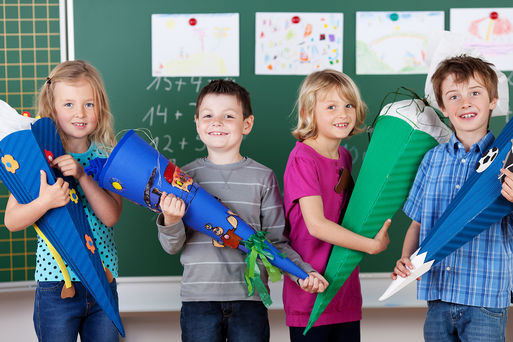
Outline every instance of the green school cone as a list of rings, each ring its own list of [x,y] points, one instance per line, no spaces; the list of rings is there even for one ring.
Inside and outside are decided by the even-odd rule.
[[[342,223],[344,227],[369,238],[374,238],[386,219],[391,217],[400,207],[404,201],[413,182],[419,165],[425,153],[434,146],[448,141],[452,133],[449,129],[438,117],[435,111],[418,99],[395,102],[384,107],[378,119]],[[365,253],[337,246],[333,247],[324,276],[330,284],[325,292],[318,294],[304,334],[310,329],[362,259]]]

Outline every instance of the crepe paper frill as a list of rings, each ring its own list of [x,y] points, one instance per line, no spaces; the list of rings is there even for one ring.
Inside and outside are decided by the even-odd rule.
[[[476,169],[465,182],[421,244],[419,248],[410,258],[415,268],[411,271],[411,275],[405,278],[399,277],[392,282],[380,299],[385,300],[431,269],[432,265],[437,263],[510,213],[513,208],[513,204],[506,200],[501,194],[502,185],[500,169],[504,166],[511,170],[511,158],[513,131],[513,120],[510,120],[493,144],[491,149],[480,159]],[[507,166],[505,161],[509,161]]]
[[[65,153],[58,133],[52,119],[44,118],[35,121],[20,115],[3,101],[0,104],[0,118],[3,124],[8,121],[9,129],[6,124],[2,126],[0,145],[1,162],[0,167],[0,178],[19,203],[24,204],[31,202],[39,196],[40,182],[40,169],[46,172],[48,184],[54,184],[57,177],[62,177],[57,170],[50,167],[48,161]],[[56,259],[62,267],[65,262],[81,281],[116,326],[123,337],[124,331],[118,309],[113,297],[99,254],[92,238],[92,233],[80,199],[76,194],[76,185],[72,177],[63,177],[66,181],[70,182],[72,200],[65,206],[51,209],[35,223],[36,231],[40,232],[43,239],[49,242],[49,248],[57,251]],[[65,266],[63,273],[68,287],[69,280]]]
[[[386,219],[392,217],[404,201],[413,182],[418,167],[425,153],[434,146],[449,140],[451,133],[449,129],[439,118],[435,111],[419,99],[410,99],[392,103],[384,106],[378,118],[360,171],[351,196],[341,225],[356,233],[373,239]],[[330,256],[324,276],[330,284],[326,291],[318,293],[305,333],[312,327],[333,298],[360,262],[365,253],[337,246],[334,246]]]
[[[153,211],[160,212],[159,202],[163,192],[174,195],[183,200],[186,206],[186,211],[182,220],[186,226],[208,235],[214,239],[218,246],[237,248],[248,254],[249,261],[250,268],[245,277],[248,284],[248,289],[250,294],[255,286],[258,290],[263,301],[266,297],[257,283],[259,278],[257,271],[258,267],[250,266],[256,262],[257,256],[261,259],[272,279],[277,272],[272,268],[275,266],[304,280],[308,275],[267,241],[263,234],[256,234],[255,230],[248,225],[234,213],[202,188],[190,177],[130,129],[123,137],[116,146],[107,160],[94,161],[86,171],[94,176],[100,186]],[[270,301],[263,304],[270,305]]]

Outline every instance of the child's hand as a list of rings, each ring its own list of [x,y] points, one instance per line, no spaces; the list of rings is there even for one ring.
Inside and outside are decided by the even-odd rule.
[[[411,262],[409,257],[403,257],[397,261],[393,272],[390,277],[394,280],[399,276],[403,278],[407,277],[412,273],[409,271],[414,269],[414,268],[413,264]]]
[[[513,174],[512,172],[504,168],[499,171],[504,174],[504,181],[503,181],[501,193],[508,201],[513,202]]]
[[[40,179],[41,179],[38,199],[37,199],[45,211],[55,208],[64,206],[68,203],[70,199],[69,190],[69,184],[61,178],[57,178],[55,184],[51,185],[47,184],[47,177],[45,171],[41,170],[40,173]]]
[[[391,219],[387,219],[384,223],[382,227],[373,240],[373,245],[369,252],[369,254],[377,254],[385,250],[387,247],[390,241],[388,234],[388,228],[390,227],[391,223]]]
[[[299,284],[302,289],[307,292],[312,293],[322,293],[326,289],[329,284],[325,278],[320,274],[319,273],[314,271],[315,272],[310,272],[308,277],[304,280],[300,279],[298,281]]]
[[[164,191],[161,196],[160,203],[160,207],[164,216],[164,225],[167,226],[172,225],[176,223],[181,220],[185,213],[185,204],[182,199],[180,199],[175,196],[171,194],[166,194]]]
[[[79,163],[69,154],[66,154],[54,159],[51,164],[52,167],[57,167],[61,172],[65,176],[72,176],[78,180],[85,174],[83,166]]]

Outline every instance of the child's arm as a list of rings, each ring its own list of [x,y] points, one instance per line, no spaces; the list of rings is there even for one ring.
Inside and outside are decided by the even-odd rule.
[[[273,172],[265,182],[267,188],[262,196],[260,212],[261,226],[263,231],[268,232],[267,239],[281,252],[286,254],[289,259],[303,270],[308,273],[308,277],[303,280],[291,274],[285,273],[305,291],[311,293],[323,292],[329,284],[325,278],[320,274],[309,264],[305,262],[299,254],[291,246],[289,240],[283,233],[285,222],[282,199],[277,180]]]
[[[84,168],[70,155],[66,154],[54,159],[52,163],[52,167],[58,167],[64,176],[72,176],[77,179],[90,205],[96,216],[100,219],[102,223],[109,227],[114,225],[119,219],[122,209],[122,198],[118,195],[104,189],[100,188],[98,184],[88,175],[84,172]]]
[[[165,192],[161,194],[160,205],[162,212],[157,219],[158,237],[162,247],[168,254],[177,254],[182,248],[186,240],[185,228],[181,219],[185,213],[185,203],[180,199],[171,194],[166,194]]]
[[[419,245],[420,223],[413,220],[412,221],[407,231],[403,245],[401,257],[397,262],[393,272],[390,277],[395,280],[399,276],[404,278],[410,275],[410,271],[414,268],[410,260],[410,256],[417,250]]]
[[[376,254],[386,249],[389,243],[389,239],[387,231],[391,223],[390,219],[386,220],[384,224],[374,239],[367,238],[351,231],[326,218],[324,212],[322,200],[320,196],[309,196],[305,197],[301,197],[299,201],[301,212],[308,230],[311,235],[319,239],[335,245],[360,251],[370,254]]]
[[[501,169],[501,173],[505,174],[504,180],[502,186],[501,193],[508,201],[513,202],[513,173],[506,169]]]
[[[20,204],[11,193],[9,197],[5,212],[4,219],[5,226],[12,232],[22,230],[33,224],[47,212],[48,210],[66,205],[70,201],[69,190],[69,184],[61,178],[56,179],[55,184],[51,185],[47,184],[46,173],[41,169],[40,174],[40,185],[39,196],[31,202],[26,204]]]

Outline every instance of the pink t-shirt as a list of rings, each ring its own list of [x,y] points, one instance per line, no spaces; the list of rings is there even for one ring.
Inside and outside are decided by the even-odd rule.
[[[339,146],[339,159],[329,159],[319,154],[311,147],[301,142],[297,142],[295,147],[290,153],[284,176],[284,202],[287,225],[285,234],[289,237],[292,247],[300,254],[304,261],[308,263],[320,273],[324,273],[332,247],[330,243],[325,242],[310,235],[302,216],[298,200],[302,197],[318,195],[322,198],[325,218],[338,223],[341,211],[347,203],[347,195],[345,191],[338,193],[334,190],[338,182],[342,171],[345,167],[351,172],[352,158],[348,150]],[[319,318],[314,326],[333,324],[361,320],[361,311],[362,301],[358,268],[356,268]],[[283,292],[283,299],[287,326],[306,327],[316,296],[303,291],[299,286],[287,277],[285,277]]]

